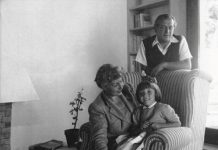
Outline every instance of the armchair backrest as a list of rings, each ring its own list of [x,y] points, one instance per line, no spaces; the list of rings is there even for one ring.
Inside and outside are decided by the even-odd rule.
[[[136,92],[137,85],[141,82],[141,73],[137,72],[128,72],[124,74],[123,79],[124,82],[129,83],[133,86],[134,91]]]
[[[202,115],[206,115],[206,109],[205,105],[207,105],[208,96],[209,90],[209,84],[211,80],[210,76],[209,76],[201,71],[197,70],[177,70],[175,71],[163,71],[157,76],[158,84],[159,85],[162,92],[163,97],[162,102],[170,105],[174,108],[176,112],[180,117],[181,123],[182,121],[182,126],[185,126],[190,127],[190,126],[195,124],[197,120],[196,121],[196,116],[200,115],[199,109],[200,110],[201,110]],[[195,117],[192,116],[195,115]]]
[[[195,121],[193,119],[193,114],[196,113],[195,111],[196,106],[203,107],[207,102],[208,96],[209,84],[211,81],[211,77],[203,72],[199,70],[177,70],[175,71],[162,71],[162,72],[158,74],[157,78],[158,84],[159,85],[162,92],[163,97],[162,102],[170,105],[174,108],[176,112],[180,117],[181,123],[182,121],[182,126],[186,126],[190,127],[191,123],[191,122]],[[129,82],[127,83],[133,84],[132,85],[135,91],[137,86],[141,81],[141,73],[137,72],[128,72],[124,74],[123,78],[124,82]],[[206,111],[204,106],[204,109],[201,111]]]

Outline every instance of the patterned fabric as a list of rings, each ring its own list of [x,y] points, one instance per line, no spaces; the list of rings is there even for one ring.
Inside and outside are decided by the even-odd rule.
[[[160,146],[165,150],[178,150],[190,144],[193,140],[193,134],[191,128],[185,127],[179,127],[175,128],[164,128],[156,131],[149,136],[147,138],[145,144],[147,149],[148,148],[153,147],[152,149],[157,150],[160,150],[157,148],[155,149],[155,147],[160,147]],[[199,150],[197,149],[192,149],[195,150]],[[192,150],[191,148],[190,150]]]
[[[184,70],[179,70],[175,71],[163,71],[157,76],[157,80],[162,92],[163,98],[161,102],[168,104],[174,108],[176,113],[179,115],[183,127],[171,128],[165,128],[157,130],[153,133],[149,135],[145,141],[145,146],[144,150],[201,150],[203,146],[206,118],[207,104],[209,89],[209,85],[212,79],[209,75],[201,71],[197,70],[188,71]],[[141,77],[140,73],[132,72],[134,73],[126,73],[123,78],[124,81],[132,84],[135,91],[137,86],[141,81]],[[90,125],[85,124],[82,125],[80,130],[81,134],[80,134],[83,141],[82,145],[80,150],[91,150],[88,143],[87,139],[89,139],[88,135],[89,129],[85,130]]]
[[[80,147],[80,150],[91,150],[90,146],[91,148],[91,146],[89,142],[87,141],[90,141],[90,132],[91,124],[88,122],[84,123],[80,128],[80,130],[79,134],[80,132],[80,137],[82,141],[82,143]]]
[[[159,132],[162,130],[159,130],[155,133],[149,136],[153,137],[158,137],[166,140],[162,145],[166,144],[166,149],[174,150],[176,149],[199,150],[203,147],[205,127],[206,121],[207,103],[209,91],[209,85],[211,81],[211,77],[205,73],[201,71],[197,70],[188,71],[184,70],[179,70],[175,71],[164,71],[157,75],[157,80],[162,92],[163,98],[162,102],[171,105],[179,116],[182,124],[186,128],[178,128],[174,129],[169,128],[161,134]],[[186,140],[189,139],[190,143]]]
[[[136,91],[137,86],[141,81],[141,74],[138,72],[130,72],[132,73],[128,72],[124,74],[123,79],[124,82],[129,83],[133,86],[134,92]]]

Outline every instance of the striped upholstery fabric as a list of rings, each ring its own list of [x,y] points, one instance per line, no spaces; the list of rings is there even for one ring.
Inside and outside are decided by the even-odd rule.
[[[150,150],[152,146],[153,148],[151,149],[159,150],[158,148],[162,147],[165,150],[178,150],[190,144],[193,140],[193,134],[191,128],[185,127],[180,127],[178,128],[164,128],[156,131],[147,137],[145,144],[147,146],[145,147],[149,149]],[[153,141],[153,143],[150,142]],[[157,147],[156,149],[154,148]]]
[[[89,142],[90,138],[90,130],[91,126],[89,122],[87,122],[83,124],[80,128],[80,130],[79,134],[81,139],[82,139],[82,143],[80,147],[80,150],[91,150],[90,146],[91,148],[91,146]]]
[[[167,150],[201,150],[203,146],[206,120],[207,104],[208,97],[209,91],[209,85],[211,81],[210,76],[203,72],[198,70],[186,71],[188,70],[178,70],[176,71],[164,71],[160,73],[157,77],[158,83],[161,89],[163,96],[162,102],[169,104],[174,108],[176,112],[180,117],[183,127],[175,128],[169,128],[158,130],[149,136],[146,141],[146,149],[151,149],[150,145],[148,141],[156,139],[156,141],[152,147],[156,147],[160,147],[160,144]],[[157,148],[155,148],[155,150],[160,150]]]
[[[134,90],[135,92],[137,87],[137,86],[141,81],[141,74],[137,72],[130,72],[132,73],[128,72],[124,74],[123,79],[123,80],[125,83],[129,83],[133,86]]]
[[[207,74],[201,71],[197,70],[188,71],[186,70],[178,70],[176,71],[163,71],[159,73],[157,77],[158,85],[160,86],[163,96],[162,102],[169,104],[174,108],[176,112],[180,117],[183,127],[173,128],[167,128],[158,130],[148,136],[145,140],[145,146],[144,150],[201,150],[203,146],[205,127],[206,119],[207,103],[209,90],[209,86],[211,79]],[[82,125],[80,131],[80,135],[83,142],[82,143],[81,150],[90,150],[88,142],[89,138],[88,134],[89,132],[89,124],[87,123]],[[133,85],[135,91],[137,86],[141,81],[140,73],[133,72],[124,74],[123,80]]]

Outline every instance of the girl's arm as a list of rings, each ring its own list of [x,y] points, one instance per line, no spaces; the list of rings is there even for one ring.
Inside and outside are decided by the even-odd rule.
[[[167,120],[166,121],[166,123],[152,123],[151,126],[152,128],[157,129],[163,128],[176,127],[180,127],[181,125],[181,124],[180,120],[178,116],[175,112],[173,108],[169,105],[165,104],[161,109],[161,111],[163,119]]]
[[[176,127],[180,127],[181,125],[181,123],[177,122],[173,123],[152,123],[151,126],[153,129],[158,129],[165,128]]]

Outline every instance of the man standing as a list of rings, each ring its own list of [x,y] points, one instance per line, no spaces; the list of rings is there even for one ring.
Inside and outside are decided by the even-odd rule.
[[[155,31],[156,35],[153,36],[143,40],[141,44],[136,57],[136,61],[140,63],[142,67],[142,70],[145,70],[146,74],[153,76],[155,76],[161,71],[165,69],[170,70],[187,69],[191,69],[191,60],[192,56],[189,49],[187,42],[184,36],[180,35],[174,35],[174,31],[177,24],[175,18],[172,16],[168,14],[161,14],[163,15],[159,15],[155,21],[154,26]]]

